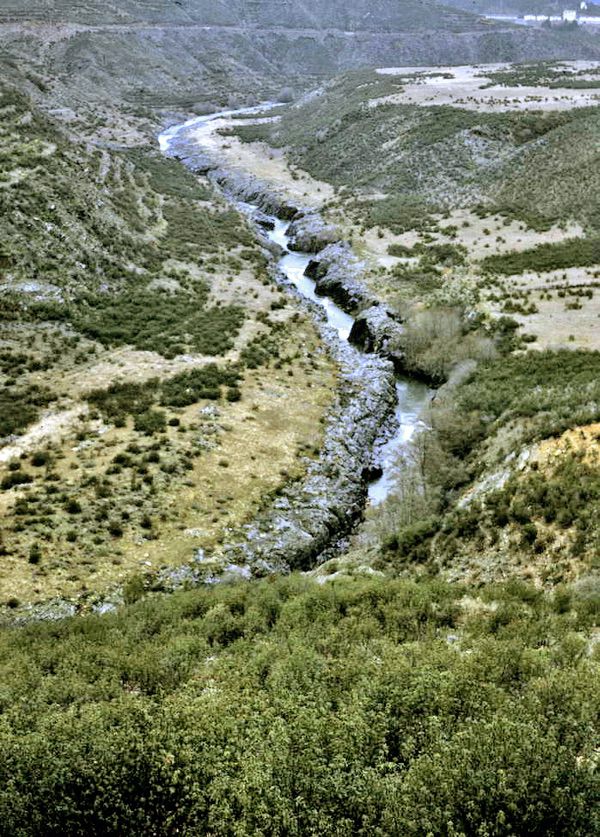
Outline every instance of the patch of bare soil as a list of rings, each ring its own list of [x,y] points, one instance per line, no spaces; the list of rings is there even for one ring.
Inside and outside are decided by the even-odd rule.
[[[334,190],[331,185],[313,178],[305,172],[291,168],[282,150],[274,149],[262,142],[243,143],[236,137],[231,136],[223,137],[219,132],[236,124],[233,120],[219,119],[201,125],[193,134],[194,140],[212,156],[218,158],[229,169],[241,171],[253,175],[268,184],[278,193],[291,202],[311,206],[317,209],[334,196]],[[245,120],[243,124],[252,124],[252,120]]]
[[[506,86],[494,83],[486,74],[509,69],[510,64],[492,64],[494,65],[449,67],[445,66],[388,68],[378,69],[379,74],[417,77],[407,82],[402,93],[373,100],[370,104],[374,106],[385,103],[408,104],[423,106],[444,105],[485,112],[505,112],[515,110],[565,110],[596,105],[600,99],[600,90],[589,89],[555,88],[540,86]],[[590,62],[564,62],[574,71],[590,68]],[[598,67],[593,63],[592,68]]]

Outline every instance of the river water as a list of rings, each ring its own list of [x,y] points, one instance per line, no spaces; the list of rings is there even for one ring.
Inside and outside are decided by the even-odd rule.
[[[379,451],[379,463],[382,473],[380,477],[372,481],[368,487],[370,505],[377,505],[384,501],[393,490],[395,467],[399,457],[417,431],[425,426],[421,416],[432,392],[423,383],[409,378],[398,376],[396,383],[397,404],[395,409],[396,429]],[[263,232],[269,239],[285,250],[277,265],[303,296],[323,308],[329,325],[336,330],[341,340],[347,341],[355,319],[344,311],[329,298],[317,294],[315,282],[304,274],[313,255],[289,250],[287,231],[289,223],[274,216],[268,216],[274,228]],[[255,107],[217,113],[195,118],[181,124],[173,126],[159,135],[159,144],[163,153],[168,153],[172,141],[186,128],[197,126],[222,118],[233,116],[253,115],[274,106],[270,104]],[[238,208],[251,217],[258,207],[248,203],[236,202]]]

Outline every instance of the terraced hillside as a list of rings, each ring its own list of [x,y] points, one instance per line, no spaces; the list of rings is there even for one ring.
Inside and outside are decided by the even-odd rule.
[[[284,3],[267,0],[251,3],[167,2],[108,4],[89,1],[85,3],[7,3],[0,12],[0,49],[19,63],[27,62],[42,88],[31,92],[56,105],[85,111],[89,119],[98,103],[124,102],[133,108],[203,109],[232,102],[244,103],[273,97],[292,88],[300,91],[346,69],[368,66],[515,60],[548,57],[597,57],[599,50],[598,40],[578,32],[545,33],[481,21],[478,16],[430,2],[389,2],[346,4],[338,0],[321,3]]]

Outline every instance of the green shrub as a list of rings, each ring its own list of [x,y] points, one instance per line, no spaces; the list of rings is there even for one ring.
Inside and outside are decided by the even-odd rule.
[[[235,386],[240,378],[240,372],[237,367],[231,366],[221,367],[215,364],[209,364],[174,376],[162,384],[160,398],[161,404],[173,407],[184,407],[197,402],[202,399],[220,399],[222,386]]]
[[[533,249],[489,256],[482,260],[481,265],[482,270],[490,273],[506,275],[519,274],[526,271],[535,272],[542,272],[565,269],[576,266],[585,267],[600,263],[600,238],[571,238],[559,242],[543,244]]]
[[[441,522],[436,518],[430,518],[418,522],[404,529],[398,534],[396,550],[401,557],[417,562],[424,562],[429,559],[431,550],[431,538],[435,535],[439,528]]]
[[[10,387],[4,387],[0,393],[0,437],[7,436],[23,430],[38,417],[40,408],[48,405],[55,397],[46,389],[34,386],[24,389],[18,389]]]
[[[134,424],[135,430],[151,436],[155,433],[164,431],[166,428],[166,414],[162,411],[152,409],[135,416]]]
[[[9,490],[17,486],[31,484],[33,481],[33,475],[20,471],[12,471],[3,478],[0,486],[2,490]]]
[[[158,386],[156,381],[152,380],[143,384],[133,383],[113,384],[106,389],[93,390],[87,394],[87,400],[93,405],[98,408],[105,418],[112,420],[118,417],[130,414],[134,416],[148,411],[154,402],[155,392]]]
[[[167,357],[173,357],[187,350],[209,355],[222,355],[230,349],[245,317],[243,309],[236,305],[205,307],[208,296],[207,285],[196,284],[193,295],[186,293],[149,290],[138,282],[137,286],[121,293],[85,298],[78,307],[74,315],[74,324],[82,333],[109,346],[131,345],[138,349],[158,352]]]
[[[500,586],[479,590],[433,581],[419,583],[389,579],[333,581],[325,585],[295,575],[259,583],[214,586],[166,597],[145,597],[145,580],[136,575],[126,584],[126,606],[113,613],[0,630],[0,665],[3,711],[0,732],[0,830],[7,835],[118,834],[320,834],[537,834],[582,836],[597,833],[597,779],[593,769],[597,739],[598,663],[573,642],[573,631],[585,636],[590,624],[580,605],[558,614],[551,596]],[[466,594],[482,606],[467,610],[460,605]]]

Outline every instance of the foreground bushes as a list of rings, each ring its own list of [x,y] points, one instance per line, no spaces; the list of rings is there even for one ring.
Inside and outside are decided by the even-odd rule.
[[[476,593],[436,582],[352,581],[320,587],[304,579],[293,577],[255,584],[243,584],[143,601],[117,614],[0,632],[0,833],[8,835],[170,834],[365,835],[479,834],[586,835],[596,832],[594,749],[597,745],[598,663],[585,653],[585,633],[594,616],[589,597],[551,597],[517,583]]]

